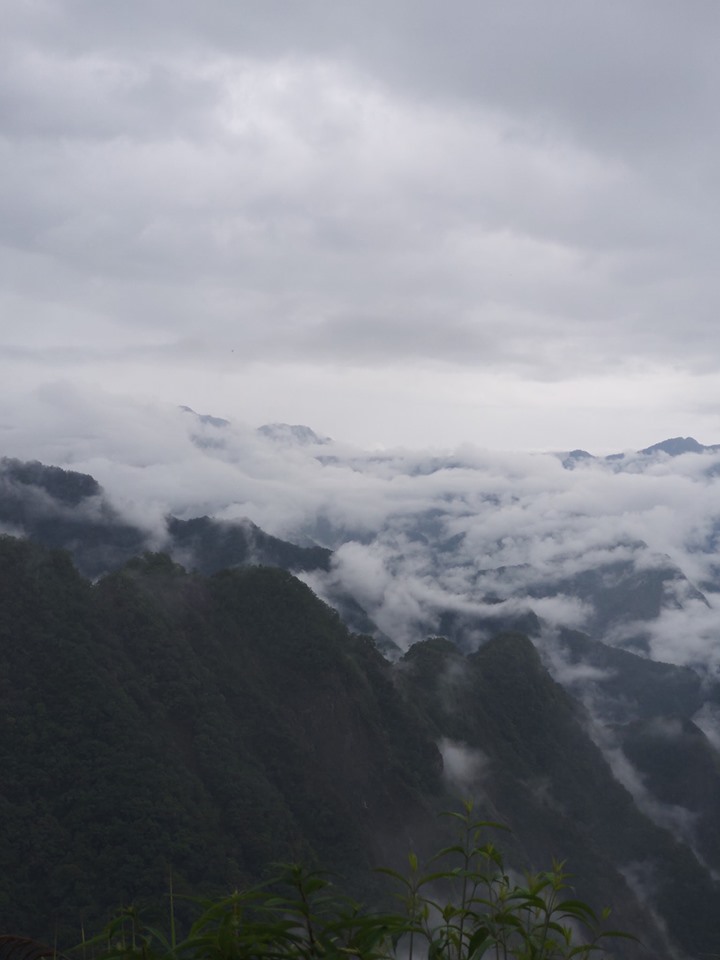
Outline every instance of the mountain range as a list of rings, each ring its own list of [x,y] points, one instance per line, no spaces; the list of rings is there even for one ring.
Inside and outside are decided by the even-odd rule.
[[[172,515],[143,526],[88,474],[7,458],[0,465],[2,666],[3,850],[0,920],[15,933],[71,939],[80,922],[95,922],[117,902],[161,893],[168,867],[186,891],[218,889],[257,878],[271,859],[309,858],[347,875],[359,896],[378,896],[370,868],[379,861],[399,865],[410,846],[427,853],[443,839],[436,813],[469,795],[513,832],[500,840],[517,866],[567,858],[581,896],[613,908],[616,925],[641,932],[644,947],[627,947],[629,957],[699,956],[718,949],[720,922],[716,920],[720,843],[718,724],[720,693],[710,647],[697,641],[715,629],[712,540],[695,537],[685,557],[702,556],[690,577],[677,560],[659,550],[641,524],[591,531],[580,502],[563,514],[553,502],[531,516],[538,485],[519,477],[513,490],[488,483],[472,497],[438,495],[370,518],[318,511],[291,540],[267,532],[247,517]],[[298,440],[296,447],[322,471],[330,469],[412,487],[441,474],[444,487],[482,468],[465,452],[454,463],[342,451],[330,441]],[[626,484],[677,462],[694,483],[713,484],[716,447],[682,448],[671,440],[640,451],[626,475],[591,461],[570,472],[590,487],[599,469]],[[688,624],[687,654],[665,663],[658,653],[681,645],[683,624]],[[287,449],[293,434],[274,430],[259,441]],[[232,425],[204,421],[199,429],[229,433]],[[217,457],[222,447],[200,444],[204,456]],[[684,462],[697,454],[701,471]]]

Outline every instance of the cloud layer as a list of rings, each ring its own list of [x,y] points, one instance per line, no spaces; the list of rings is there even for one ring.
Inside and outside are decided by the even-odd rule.
[[[228,521],[247,517],[270,533],[301,543],[318,542],[336,551],[330,574],[306,575],[311,586],[323,596],[352,595],[383,631],[403,647],[433,632],[443,632],[449,621],[465,624],[465,642],[479,642],[495,622],[517,619],[531,610],[551,626],[585,629],[614,644],[644,642],[651,657],[677,663],[705,664],[714,671],[720,661],[717,584],[720,567],[720,510],[717,497],[720,453],[629,455],[622,461],[588,460],[568,471],[558,455],[497,453],[468,445],[444,452],[401,449],[372,453],[338,442],[293,442],[291,431],[275,430],[265,434],[242,424],[214,423],[177,407],[155,406],[112,395],[58,386],[26,396],[22,404],[4,409],[0,430],[3,454],[40,460],[90,473],[102,483],[116,509],[161,538],[167,513],[186,518],[207,514]]]
[[[123,3],[122,11],[83,0],[31,4],[10,0],[0,47],[0,308],[6,327],[0,367],[7,389],[64,380],[124,389],[130,381],[143,396],[219,410],[250,421],[297,418],[368,444],[473,439],[491,446],[612,446],[614,428],[619,445],[642,445],[653,418],[662,417],[667,433],[717,431],[717,279],[714,261],[719,140],[712,121],[719,72],[713,39],[720,23],[716,6],[702,1],[691,18],[672,1],[620,8],[563,2],[456,3],[442,10],[431,2],[304,4],[300,11],[279,3]]]

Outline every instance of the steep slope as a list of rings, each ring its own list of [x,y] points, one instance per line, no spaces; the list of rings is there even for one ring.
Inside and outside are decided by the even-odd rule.
[[[96,576],[118,566],[145,548],[147,537],[145,532],[125,522],[104,498],[101,487],[91,476],[38,463],[4,458],[0,462],[0,530],[33,538],[49,547],[69,550],[79,567],[89,576]]]
[[[620,729],[618,735],[624,753],[642,775],[644,788],[657,804],[657,812],[713,870],[720,871],[720,757],[702,730],[690,720],[666,715],[636,721]]]
[[[592,639],[579,631],[563,630],[550,640],[545,640],[541,648],[549,668],[574,696],[588,703],[595,717],[607,723],[620,724],[641,718],[670,717],[692,718],[708,703],[719,702],[720,689],[714,680],[688,667],[654,661]]]
[[[645,910],[661,915],[673,940],[692,956],[711,949],[720,939],[720,924],[712,905],[719,892],[709,873],[691,851],[641,813],[629,792],[618,783],[597,746],[586,733],[587,719],[578,705],[549,677],[529,639],[518,634],[498,636],[471,656],[464,656],[445,639],[415,645],[398,665],[398,674],[407,696],[422,705],[439,735],[448,739],[458,769],[458,752],[464,763],[459,780],[485,804],[491,817],[497,813],[513,830],[513,844],[521,861],[539,864],[554,858],[566,859],[577,877],[578,890],[591,902],[610,905],[619,924],[642,931],[651,956],[663,952],[662,937]]]
[[[101,487],[92,476],[42,464],[5,458],[0,461],[0,530],[29,537],[49,547],[68,549],[82,574],[94,578],[116,569],[157,541],[157,534],[126,522],[107,500]],[[326,571],[332,552],[320,547],[301,547],[269,535],[248,520],[218,521],[206,516],[183,521],[169,515],[166,520],[166,533],[160,546],[189,568],[209,573],[230,567],[251,564],[277,566],[297,572],[317,569]]]
[[[371,865],[406,850],[412,836],[433,826],[427,802],[440,790],[441,761],[436,746],[412,720],[390,682],[388,665],[367,641],[349,636],[335,615],[301,583],[279,570],[252,568],[207,579],[190,576],[163,555],[148,555],[93,586],[78,576],[65,553],[49,552],[26,541],[0,539],[0,799],[4,841],[0,850],[0,929],[48,938],[59,929],[65,943],[78,939],[81,919],[89,922],[123,901],[162,893],[171,867],[178,889],[211,892],[257,878],[271,860],[302,858],[354,876],[356,893],[369,886]]]
[[[642,932],[646,947],[626,955],[664,958],[672,955],[653,916],[661,916],[674,943],[692,957],[712,951],[720,936],[715,904],[720,891],[688,838],[647,810],[617,781],[590,735],[588,715],[549,675],[531,642],[521,634],[501,634],[468,656],[442,637],[417,644],[394,666],[383,659],[369,639],[349,634],[336,614],[286,571],[251,567],[204,576],[188,573],[164,554],[147,554],[93,585],[79,576],[66,554],[7,537],[0,539],[0,799],[4,836],[0,852],[0,925],[17,933],[76,940],[81,919],[91,923],[116,904],[162,893],[170,867],[178,890],[214,892],[259,877],[270,860],[303,858],[348,876],[355,893],[374,894],[370,868],[378,862],[399,864],[411,845],[421,853],[443,843],[435,813],[460,796],[475,796],[485,816],[507,823],[513,831],[504,842],[513,866],[546,867],[553,858],[568,859],[580,893],[592,903],[612,905],[617,925]],[[655,748],[653,729],[639,725],[622,732],[624,749],[665,806],[693,801],[712,864],[716,857],[715,779],[706,776],[719,757],[696,727],[683,726],[679,746]],[[697,703],[693,678],[653,667],[658,693],[668,682],[685,710]],[[686,793],[677,791],[685,753],[690,753]],[[643,685],[628,668],[628,692]],[[657,722],[651,695],[644,716]]]
[[[175,558],[202,573],[210,573],[236,566],[255,564],[278,567],[296,572],[311,570],[328,570],[332,551],[319,547],[301,547],[270,535],[248,520],[235,522],[220,522],[204,516],[184,521],[170,516],[167,521],[168,542],[167,549]]]

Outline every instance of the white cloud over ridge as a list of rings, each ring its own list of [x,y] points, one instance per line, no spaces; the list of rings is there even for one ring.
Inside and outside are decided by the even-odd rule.
[[[622,644],[630,638],[645,637],[652,657],[678,663],[703,663],[713,670],[720,665],[720,637],[716,583],[720,563],[718,479],[719,453],[628,457],[625,471],[614,461],[593,460],[574,470],[565,470],[558,455],[496,453],[467,445],[453,451],[363,450],[334,441],[315,445],[268,438],[242,423],[216,426],[180,409],[57,384],[4,407],[0,428],[2,453],[92,473],[124,516],[161,536],[167,513],[186,518],[205,514],[232,521],[247,517],[269,532],[301,543],[319,542],[336,551],[330,574],[307,574],[308,583],[321,595],[352,594],[382,630],[403,647],[441,628],[449,616],[479,640],[493,623],[517,619],[531,610],[552,626],[594,630],[599,638]],[[622,592],[629,582],[654,596],[657,609],[633,608],[634,599]],[[598,592],[608,597],[608,611],[595,609]],[[619,603],[627,606],[625,617],[614,616],[612,606]]]

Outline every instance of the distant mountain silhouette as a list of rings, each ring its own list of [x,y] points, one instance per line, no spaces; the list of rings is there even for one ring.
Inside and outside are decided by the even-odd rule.
[[[692,437],[675,437],[659,442],[639,451],[642,454],[651,455],[658,452],[662,452],[672,456],[678,456],[687,453],[700,453],[708,451],[714,452],[720,449],[720,444],[708,445],[704,445],[700,443]]]
[[[692,437],[677,437],[664,440],[632,453],[620,452],[598,457],[583,449],[575,449],[566,453],[558,454],[564,467],[572,471],[578,464],[592,460],[601,460],[612,462],[624,460],[637,455],[641,455],[650,457],[656,454],[664,454],[674,457],[689,453],[720,452],[720,444],[703,445]]]
[[[181,405],[180,408],[183,412],[193,415],[201,423],[215,427],[222,428],[226,427],[230,425],[230,421],[207,414],[199,414],[187,405]]]
[[[150,547],[152,539],[148,531],[126,521],[106,499],[101,486],[89,475],[32,462],[0,458],[0,529],[31,538],[48,547],[67,549],[81,573],[93,578],[114,570]],[[249,520],[221,521],[204,516],[184,521],[169,515],[166,519],[166,538],[162,545],[166,551],[189,568],[208,573],[223,569],[254,564],[279,567],[295,572],[328,568],[332,551],[316,546],[302,547],[267,534]]]
[[[322,445],[328,443],[331,438],[318,436],[310,427],[300,424],[273,423],[262,425],[256,429],[259,434],[269,439],[276,441],[301,445]]]

